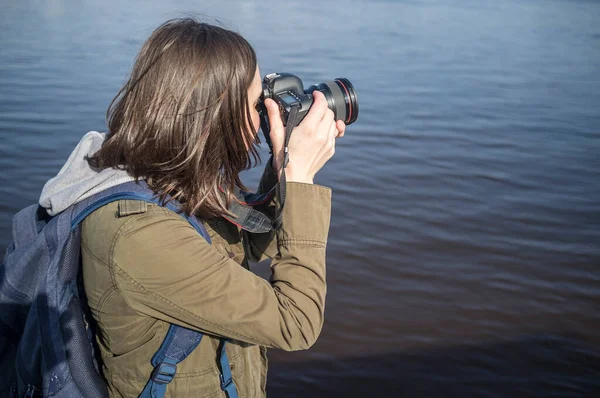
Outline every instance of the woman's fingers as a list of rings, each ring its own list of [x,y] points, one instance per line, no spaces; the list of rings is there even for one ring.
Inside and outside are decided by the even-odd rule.
[[[270,127],[270,134],[269,132],[272,147],[273,157],[273,162],[272,167],[280,173],[283,162],[283,149],[285,138],[285,132],[280,112],[279,107],[272,99],[265,99],[264,103],[267,109],[268,116]]]
[[[335,151],[335,141],[338,135],[337,124],[334,120],[333,122],[332,120],[329,132],[330,142],[330,147],[329,149],[332,157]]]
[[[336,123],[336,127],[338,132],[337,134],[337,138],[343,137],[345,133],[346,126],[344,122],[340,120],[339,119]]]
[[[313,91],[313,102],[308,113],[304,119],[301,124],[311,125],[315,126],[319,124],[323,118],[327,109],[327,101],[322,93],[318,91]]]
[[[269,122],[270,126],[270,136],[274,151],[278,151],[283,146],[284,136],[284,128],[283,123],[278,105],[272,99],[268,98],[269,99],[265,99],[265,105],[267,109]]]

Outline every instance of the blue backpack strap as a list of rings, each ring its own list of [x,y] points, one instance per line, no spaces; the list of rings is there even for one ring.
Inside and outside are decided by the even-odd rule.
[[[230,363],[226,351],[226,343],[227,341],[223,338],[220,351],[219,360],[221,370],[220,379],[221,384],[221,388],[226,394],[228,398],[238,398],[237,390],[235,384],[232,379]]]
[[[171,325],[167,334],[159,349],[152,358],[151,362],[154,367],[150,379],[139,397],[142,398],[157,398],[164,397],[166,390],[167,384],[171,382],[176,373],[178,363],[184,360],[197,346],[200,342],[203,336],[201,333],[175,325]]]
[[[177,364],[184,360],[197,346],[203,337],[202,333],[175,325],[171,325],[167,334],[159,349],[152,358],[151,362],[154,367],[150,379],[147,383],[139,398],[161,398],[165,396],[167,386],[173,379],[177,370]],[[226,341],[224,338],[221,343],[221,347],[219,351],[220,379],[221,388],[226,394],[228,398],[238,398],[237,389],[232,378],[230,363],[226,351]]]
[[[203,337],[203,333],[175,325],[171,325],[167,334],[159,349],[152,358],[151,362],[154,368],[150,378],[139,398],[162,398],[165,394],[167,384],[171,382],[176,373],[177,364],[186,358],[198,345]],[[181,212],[176,202],[172,201],[165,204],[159,200],[148,187],[144,181],[138,183],[130,182],[111,188],[99,194],[80,204],[77,215],[72,218],[72,228],[76,227],[81,221],[95,210],[113,201],[126,199],[133,200],[140,200],[157,204],[179,214],[186,219],[207,242],[211,244],[210,236],[199,220],[193,215],[187,216]],[[225,339],[221,345],[219,360],[221,371],[220,378],[222,390],[226,392],[228,398],[238,398],[237,390],[231,376],[231,368],[225,349]]]

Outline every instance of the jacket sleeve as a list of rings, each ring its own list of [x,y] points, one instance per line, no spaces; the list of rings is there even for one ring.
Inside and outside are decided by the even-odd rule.
[[[277,254],[271,264],[272,274],[269,282],[257,276],[223,255],[210,245],[182,217],[156,206],[149,206],[149,212],[135,216],[122,227],[115,238],[112,263],[117,287],[130,307],[148,316],[204,332],[250,343],[287,350],[307,349],[316,341],[323,323],[326,288],[325,271],[325,251],[330,219],[331,189],[316,185],[288,182],[286,204],[284,210],[282,227],[276,231]]]

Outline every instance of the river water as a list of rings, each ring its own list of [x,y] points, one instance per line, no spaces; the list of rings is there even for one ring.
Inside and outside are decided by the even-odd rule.
[[[24,0],[0,4],[0,251],[10,240],[10,219],[18,209],[36,201],[44,182],[57,172],[80,137],[89,130],[105,131],[104,112],[127,75],[140,44],[158,24],[171,17],[190,15],[218,19],[224,26],[241,32],[255,47],[263,74],[274,71],[295,73],[310,84],[342,76],[352,81],[359,95],[360,116],[337,146],[336,155],[315,181],[333,188],[333,210],[328,253],[328,296],[325,325],[319,341],[310,351],[291,353],[270,351],[269,395],[276,397],[434,397],[577,397],[600,396],[600,2],[578,0],[357,0],[309,2],[259,1],[125,1]],[[258,180],[258,169],[243,175],[250,186]],[[257,273],[267,275],[269,266],[259,263]]]

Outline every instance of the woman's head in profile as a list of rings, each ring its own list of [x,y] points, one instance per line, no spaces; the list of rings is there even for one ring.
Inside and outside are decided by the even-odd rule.
[[[249,168],[258,160],[257,143],[258,117],[253,105],[260,85],[255,52],[248,42],[239,34],[219,27],[189,19],[169,20],[155,30],[142,46],[128,80],[113,100],[107,112],[109,135],[103,146],[89,161],[99,168],[121,167],[134,177],[147,179],[155,192],[164,195],[169,194],[181,202],[186,213],[199,213],[206,216],[218,216],[226,214],[227,195],[223,195],[221,188],[228,192],[235,186],[243,187],[238,173]]]

